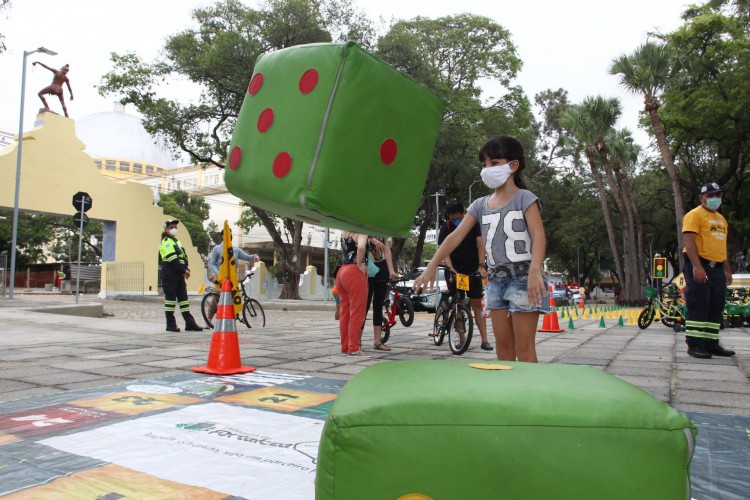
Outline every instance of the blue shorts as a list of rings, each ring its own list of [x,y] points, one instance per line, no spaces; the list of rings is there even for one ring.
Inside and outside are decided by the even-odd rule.
[[[488,309],[492,310],[497,309],[506,309],[511,312],[533,312],[538,311],[543,314],[549,313],[549,298],[548,293],[544,294],[542,298],[542,304],[538,306],[530,304],[528,298],[528,276],[494,278],[489,281],[486,293],[487,305]],[[545,288],[547,288],[547,284],[545,279]]]

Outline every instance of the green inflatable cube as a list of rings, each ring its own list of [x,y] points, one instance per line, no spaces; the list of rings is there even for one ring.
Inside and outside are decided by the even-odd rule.
[[[473,369],[466,361],[394,361],[370,366],[355,376],[340,392],[325,425],[319,449],[315,499],[367,499],[430,498],[438,500],[471,498],[482,499],[690,499],[689,469],[697,430],[687,417],[631,384],[592,367],[557,364],[491,363],[482,364],[512,366],[510,370]]]
[[[419,204],[446,103],[430,91],[381,61],[363,51],[354,43],[301,45],[265,54],[258,60],[233,134],[225,180],[229,191],[246,202],[277,214],[331,227],[387,236],[408,236]]]

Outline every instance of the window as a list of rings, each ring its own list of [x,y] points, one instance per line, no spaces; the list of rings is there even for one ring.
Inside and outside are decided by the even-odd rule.
[[[152,174],[154,173],[154,169],[153,165],[146,165],[146,173],[148,174]]]
[[[114,160],[106,160],[105,169],[109,171],[115,171],[116,169],[116,161]]]
[[[141,173],[143,172],[143,168],[142,164],[138,163],[134,163],[133,166],[133,172],[136,173]]]
[[[97,169],[101,170],[102,168],[102,164],[101,160],[94,160],[95,166],[96,164]]]
[[[125,172],[129,172],[130,170],[130,162],[121,161],[120,164],[119,170]]]

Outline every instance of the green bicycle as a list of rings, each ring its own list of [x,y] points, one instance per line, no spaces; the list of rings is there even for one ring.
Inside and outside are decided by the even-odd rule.
[[[683,330],[685,323],[685,305],[678,288],[673,284],[667,284],[659,290],[653,287],[646,285],[644,288],[644,294],[648,301],[644,309],[640,314],[638,318],[638,325],[640,329],[644,329],[651,325],[658,310],[661,317],[661,321],[663,325],[673,329],[676,332]]]

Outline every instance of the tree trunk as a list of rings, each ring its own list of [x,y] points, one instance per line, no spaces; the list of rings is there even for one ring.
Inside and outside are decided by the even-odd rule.
[[[639,207],[635,201],[634,195],[626,173],[616,164],[614,165],[616,173],[620,179],[625,201],[631,213],[633,223],[634,221],[637,240],[637,248],[638,282],[638,293],[635,295],[638,301],[644,299],[643,294],[642,285],[646,283],[648,279],[646,273],[648,272],[643,257],[645,254],[645,245],[643,237],[643,224]]]
[[[424,242],[426,235],[426,233],[430,225],[432,219],[433,211],[432,205],[429,201],[429,197],[425,196],[423,199],[423,205],[422,207],[425,211],[425,216],[419,228],[418,238],[415,247],[414,259],[410,268],[419,267],[421,266],[423,250],[424,250]],[[436,239],[437,241],[437,234]]]
[[[290,228],[293,236],[291,245],[284,242],[271,217],[263,210],[252,205],[252,209],[268,232],[272,239],[276,250],[280,256],[279,265],[284,276],[285,281],[279,299],[286,299],[301,300],[299,293],[299,279],[301,272],[300,249],[302,234],[303,223],[300,221],[294,221],[290,219],[285,219],[284,224]]]
[[[635,239],[635,232],[633,229],[630,213],[625,204],[618,180],[614,173],[608,158],[606,148],[604,147],[598,147],[599,155],[606,174],[612,195],[622,220],[623,247],[624,261],[627,271],[623,281],[623,294],[628,302],[635,300],[634,291],[638,288],[635,282],[638,275],[638,270],[636,262]]]
[[[682,220],[685,213],[685,207],[681,184],[666,137],[658,112],[659,103],[655,98],[649,99],[647,98],[645,102],[645,109],[649,115],[654,133],[660,153],[671,182],[674,197],[675,207],[675,218],[677,233],[677,241],[678,243],[677,254],[680,255],[684,247],[682,229]],[[682,270],[682,264],[679,269]]]
[[[403,248],[405,244],[406,240],[405,238],[393,238],[391,246],[391,252],[394,269],[397,273],[401,274],[401,272],[398,268],[398,259]]]
[[[598,190],[602,207],[603,215],[610,245],[617,273],[620,277],[624,276],[622,266],[622,259],[617,244],[614,228],[608,206],[606,192],[601,175],[596,166],[595,158],[593,152],[587,151],[586,155],[591,169],[592,174]],[[622,285],[622,280],[619,281]]]

